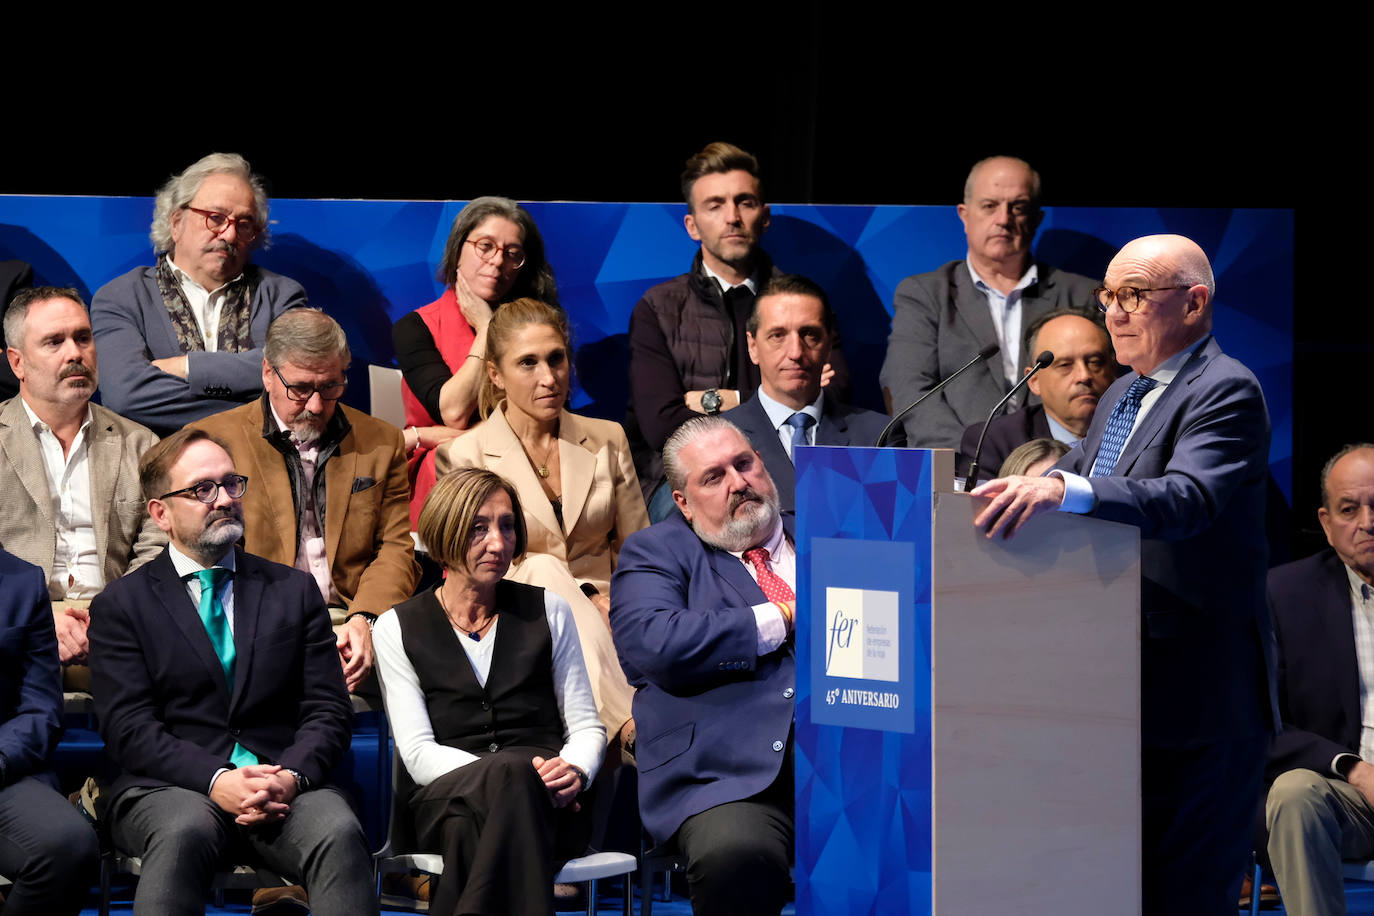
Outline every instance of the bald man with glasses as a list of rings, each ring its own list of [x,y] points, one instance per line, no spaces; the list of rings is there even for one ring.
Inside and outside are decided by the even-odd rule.
[[[237,468],[255,483],[244,496],[245,548],[251,553],[310,573],[331,613],[348,690],[376,693],[368,678],[373,662],[370,628],[377,616],[411,595],[418,577],[410,531],[409,492],[403,435],[399,428],[338,403],[344,393],[351,356],[343,329],[329,316],[312,308],[290,309],[269,327],[260,368],[264,394],[256,401],[209,417],[194,425],[226,442]]]

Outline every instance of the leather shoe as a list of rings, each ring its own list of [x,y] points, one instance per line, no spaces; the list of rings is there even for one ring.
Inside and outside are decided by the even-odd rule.
[[[1261,883],[1260,888],[1260,909],[1276,909],[1280,903],[1278,888],[1272,884]],[[1252,876],[1248,871],[1243,880],[1238,905],[1239,909],[1248,909],[1251,905],[1253,890],[1253,883]]]
[[[295,885],[260,888],[253,893],[252,916],[308,916],[309,912],[308,898],[304,887]]]

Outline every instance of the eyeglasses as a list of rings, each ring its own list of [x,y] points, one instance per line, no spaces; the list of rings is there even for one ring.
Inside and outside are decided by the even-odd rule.
[[[334,401],[343,396],[347,386],[347,381],[320,386],[316,386],[303,383],[288,383],[275,365],[271,367],[285,388],[289,399],[298,402],[308,402],[314,394],[318,393],[323,401]]]
[[[523,266],[526,260],[526,253],[522,246],[514,245],[507,246],[503,249],[490,238],[484,237],[475,240],[471,239],[466,240],[466,244],[472,244],[481,261],[491,261],[499,249],[504,255],[504,263],[517,270]]]
[[[173,496],[192,497],[205,504],[213,504],[218,498],[218,493],[221,488],[232,499],[240,499],[246,491],[248,477],[241,475],[230,475],[220,481],[204,480],[188,487],[170,492],[158,497],[159,500],[166,500]]]
[[[1176,285],[1167,287],[1155,288],[1141,288],[1125,286],[1113,290],[1105,287],[1098,287],[1093,290],[1093,297],[1100,311],[1107,312],[1111,304],[1114,300],[1125,313],[1135,312],[1139,308],[1143,298],[1142,294],[1149,292],[1191,288],[1187,285]]]
[[[232,224],[235,229],[237,239],[244,242],[251,242],[257,236],[258,230],[255,220],[245,217],[234,220],[226,214],[221,212],[205,210],[188,206],[186,209],[204,217],[207,230],[217,236],[221,234]]]

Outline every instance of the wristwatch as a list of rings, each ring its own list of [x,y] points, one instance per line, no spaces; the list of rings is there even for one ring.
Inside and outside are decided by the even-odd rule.
[[[723,400],[719,392],[716,388],[711,388],[704,391],[701,398],[701,404],[704,412],[709,415],[714,415],[720,413]]]

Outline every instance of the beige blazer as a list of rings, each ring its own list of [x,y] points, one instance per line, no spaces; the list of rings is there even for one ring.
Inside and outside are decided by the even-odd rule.
[[[324,464],[326,498],[324,539],[333,588],[344,603],[344,609],[330,608],[335,624],[354,610],[380,614],[411,596],[419,574],[409,530],[409,489],[402,432],[393,425],[339,404],[351,427],[335,455]],[[264,437],[264,398],[205,418],[192,424],[227,442],[237,471],[250,479],[242,501],[245,520],[244,548],[250,553],[289,566],[295,566],[298,548],[295,507],[285,458]]]
[[[91,404],[88,449],[92,502],[91,512],[100,565],[107,583],[159,555],[167,537],[148,517],[138,478],[138,462],[144,452],[159,440],[150,430],[99,405]],[[0,403],[0,492],[4,510],[0,512],[0,547],[43,569],[50,576],[55,558],[56,530],[49,487],[39,444],[19,396]]]
[[[624,430],[617,422],[581,417],[564,410],[560,416],[559,449],[564,521],[566,528],[561,528],[537,475],[502,410],[496,410],[481,424],[437,450],[436,467],[439,477],[458,467],[479,466],[501,475],[514,485],[522,504],[528,531],[528,554],[545,554],[563,563],[579,583],[592,583],[602,595],[609,595],[609,583],[621,545],[628,535],[650,524]]]

